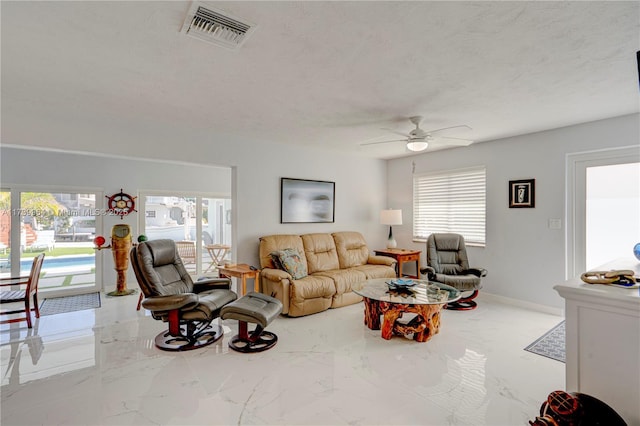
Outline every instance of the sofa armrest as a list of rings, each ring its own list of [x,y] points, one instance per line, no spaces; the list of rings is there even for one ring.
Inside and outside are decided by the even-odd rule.
[[[367,264],[380,265],[384,265],[394,267],[397,262],[395,259],[387,256],[374,255],[370,255],[367,260]]]
[[[263,268],[260,273],[261,291],[264,294],[274,297],[282,302],[283,306],[282,314],[286,315],[289,313],[290,303],[290,287],[293,277],[285,271],[277,269],[267,268]]]
[[[470,268],[467,270],[463,272],[466,274],[470,274],[474,275],[478,277],[482,277],[486,276],[488,271],[486,269],[482,268]]]
[[[194,293],[200,293],[204,291],[219,289],[230,290],[231,288],[231,280],[228,278],[207,278],[203,279],[199,279],[193,283],[194,285]]]
[[[292,280],[293,278],[289,273],[283,270],[277,269],[265,268],[260,271],[261,278],[267,279],[271,281]]]
[[[142,301],[142,306],[146,309],[153,312],[174,310],[194,306],[198,303],[198,296],[193,293],[183,293],[179,294],[162,296],[154,296],[146,298]]]

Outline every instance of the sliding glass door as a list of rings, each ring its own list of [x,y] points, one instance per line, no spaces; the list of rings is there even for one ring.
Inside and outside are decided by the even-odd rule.
[[[187,193],[155,193],[141,193],[141,211],[144,210],[143,221],[140,225],[141,233],[145,234],[149,240],[166,238],[176,241],[179,253],[189,273],[195,275],[217,275],[217,265],[230,258],[231,254],[232,229],[231,220],[231,199]]]
[[[28,275],[34,257],[41,253],[46,253],[39,284],[39,291],[44,293],[49,297],[99,291],[96,275],[97,266],[93,242],[100,217],[96,215],[96,200],[101,200],[102,194],[92,191],[44,190],[37,188],[4,188],[0,194],[0,276],[11,276]]]

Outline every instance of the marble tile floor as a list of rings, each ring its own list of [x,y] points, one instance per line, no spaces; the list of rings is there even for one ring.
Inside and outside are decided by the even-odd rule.
[[[241,354],[228,349],[228,339],[238,331],[235,321],[222,321],[226,333],[222,340],[204,349],[181,353],[163,352],[154,347],[152,338],[166,327],[143,311],[135,312],[136,296],[103,297],[102,308],[41,317],[30,332],[24,323],[4,325],[1,332],[1,425],[13,425],[526,425],[537,413],[542,402],[551,391],[564,388],[565,364],[522,350],[564,318],[481,299],[476,311],[443,311],[440,333],[423,344],[399,336],[387,341],[363,325],[363,303],[300,318],[279,317],[267,328],[279,335],[279,343],[270,351],[254,354]]]

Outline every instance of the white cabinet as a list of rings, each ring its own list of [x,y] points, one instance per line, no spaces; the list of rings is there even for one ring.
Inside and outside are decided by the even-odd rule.
[[[591,395],[605,402],[613,408],[631,425],[640,425],[640,289],[620,288],[608,285],[587,284],[575,277],[553,288],[565,299],[566,333],[566,387],[568,392],[576,391]],[[593,270],[629,269],[634,270],[636,276],[640,276],[640,263],[634,259],[613,261]]]

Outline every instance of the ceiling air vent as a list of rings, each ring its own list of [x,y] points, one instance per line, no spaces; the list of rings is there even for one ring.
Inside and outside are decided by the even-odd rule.
[[[182,32],[195,38],[208,42],[232,49],[237,49],[244,43],[255,27],[255,25],[239,19],[225,12],[206,7],[194,1],[183,24]]]

